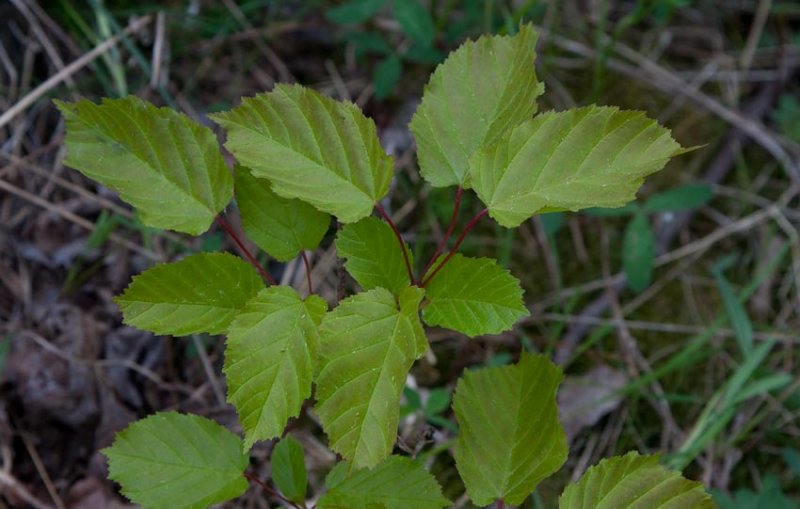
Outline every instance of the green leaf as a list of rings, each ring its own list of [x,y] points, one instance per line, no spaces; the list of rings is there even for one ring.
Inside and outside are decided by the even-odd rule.
[[[365,31],[358,31],[346,35],[345,39],[354,46],[356,57],[360,58],[369,53],[381,55],[386,55],[392,52],[392,49],[380,33]]]
[[[360,23],[369,19],[380,10],[386,0],[352,0],[327,10],[325,14],[326,19],[334,23],[342,25]]]
[[[800,477],[800,452],[798,449],[789,447],[788,446],[781,449],[781,454],[785,462],[789,469],[794,475],[794,477]]]
[[[532,493],[540,481],[557,471],[566,460],[568,451],[566,437],[557,415],[556,389],[563,377],[562,371],[542,355],[531,355],[524,352],[517,365],[479,369],[467,371],[458,382],[453,397],[453,406],[459,425],[460,433],[454,454],[457,468],[465,484],[469,497],[476,505],[485,506],[499,499],[510,505],[520,505],[526,497]]]
[[[121,492],[133,502],[149,509],[200,509],[237,497],[246,491],[248,483],[242,474],[248,464],[248,455],[244,453],[240,438],[213,421],[199,416],[170,412],[155,414],[132,424],[117,434],[113,445],[101,451],[109,460],[109,478],[121,484]]]
[[[307,474],[305,465],[303,447],[297,440],[289,435],[280,440],[273,450],[270,458],[272,477],[275,484],[281,492],[288,500],[298,503],[304,503],[307,489]]]
[[[426,8],[417,0],[393,0],[392,6],[394,16],[403,31],[413,42],[426,46],[432,45],[434,34],[434,24],[430,14]]]
[[[335,215],[343,222],[354,222],[370,214],[376,202],[386,194],[393,174],[393,159],[383,151],[377,136],[375,124],[354,104],[336,101],[311,89],[297,85],[278,84],[273,91],[244,99],[240,105],[229,112],[218,113],[210,116],[228,131],[226,146],[236,157],[240,163],[252,169],[253,176],[270,179],[273,192],[286,198],[297,198],[314,205],[317,209]]]
[[[152,227],[170,229],[195,235],[199,235],[208,229],[215,216],[225,207],[232,197],[233,181],[220,153],[217,140],[213,132],[174,110],[157,107],[134,96],[121,99],[104,99],[99,106],[86,99],[73,103],[54,101],[66,119],[67,133],[66,142],[68,153],[65,164],[75,168],[85,175],[118,192],[121,199],[137,208],[143,223]]]
[[[658,465],[658,456],[641,456],[634,451],[623,456],[606,459],[589,469],[578,482],[567,487],[559,501],[559,509],[710,509],[715,507],[710,497],[704,490],[702,484],[685,479],[679,473]]]
[[[635,202],[631,202],[621,207],[611,208],[603,208],[593,207],[584,210],[581,212],[591,216],[600,217],[621,217],[635,214],[641,208],[639,204]]]
[[[379,288],[355,295],[342,301],[339,306],[325,316],[320,327],[320,345],[319,370],[316,379],[316,410],[330,443],[330,447],[352,463],[352,469],[370,468],[378,464],[390,454],[395,441],[399,415],[399,401],[408,372],[414,360],[422,355],[427,348],[427,342],[418,317],[418,306],[425,292],[417,287],[407,287],[397,300],[387,289]]]
[[[226,331],[228,326],[235,316],[255,294],[264,287],[261,279],[253,267],[241,258],[227,253],[201,253],[190,255],[179,261],[155,266],[134,277],[126,290],[113,300],[121,309],[124,321],[128,325],[159,334],[180,336],[198,333],[220,334]]]
[[[449,505],[450,501],[445,498],[435,478],[420,464],[408,458],[399,456],[391,456],[370,470],[364,469],[355,472],[343,480],[342,475],[348,466],[340,463],[332,472],[336,478],[329,487],[330,491],[321,497],[317,505],[318,509],[439,509]]]
[[[744,306],[733,287],[725,276],[720,267],[712,268],[712,273],[722,298],[726,313],[734,331],[735,337],[740,350],[745,356],[749,356],[753,349],[754,335],[752,324],[747,312]]]
[[[455,330],[472,337],[485,334],[496,334],[510,329],[517,320],[529,314],[523,302],[521,285],[518,280],[491,258],[470,258],[457,254],[426,284],[426,298],[428,302],[423,311],[423,318],[429,326],[440,326]]]
[[[409,61],[422,64],[431,65],[437,65],[444,61],[447,56],[435,47],[416,44],[414,44],[405,51],[402,55],[403,59]]]
[[[384,99],[389,96],[402,75],[402,65],[398,55],[389,55],[376,65],[373,74],[373,82],[375,90],[375,94],[378,99]]]
[[[469,185],[468,164],[471,156],[481,147],[495,142],[509,129],[530,118],[536,110],[536,98],[544,89],[537,79],[534,65],[537,36],[530,25],[523,25],[516,36],[484,36],[475,41],[466,42],[437,67],[425,88],[422,101],[409,125],[416,139],[419,163],[423,177],[434,186]]]
[[[696,208],[706,204],[713,198],[713,189],[707,184],[690,184],[671,189],[657,194],[649,198],[642,207],[644,211],[648,213],[684,210]]]
[[[317,328],[327,309],[327,303],[316,295],[310,295],[304,302],[293,288],[282,286],[274,286],[263,290],[247,304],[230,326],[227,339],[224,371],[228,385],[228,401],[235,406],[245,433],[245,444],[248,448],[257,440],[270,439],[281,435],[289,418],[299,415],[302,402],[310,396],[318,341]]]
[[[561,112],[547,112],[514,128],[493,146],[480,150],[470,161],[474,190],[489,209],[489,214],[503,226],[516,227],[534,214],[547,210],[575,210],[591,207],[619,208],[634,199],[644,177],[661,169],[671,157],[682,152],[680,145],[672,139],[669,132],[641,112],[620,110],[612,107],[590,106]]]
[[[276,259],[285,262],[295,258],[301,250],[312,250],[316,248],[330,226],[330,216],[299,200],[283,198],[272,192],[268,181],[251,176],[249,169],[239,166],[235,167],[235,185],[236,199],[244,229],[249,238],[261,248]]]
[[[785,93],[780,98],[779,103],[772,115],[774,121],[778,124],[780,132],[789,138],[800,143],[800,101],[791,93]]]
[[[365,291],[378,287],[386,288],[396,295],[409,286],[409,275],[398,242],[390,226],[382,220],[372,217],[368,217],[356,223],[345,225],[338,233],[335,243],[338,256],[346,259],[345,268]],[[413,258],[408,246],[404,245],[413,265]]]
[[[424,410],[425,417],[432,417],[447,410],[450,405],[451,395],[446,389],[437,388],[430,391]]]
[[[655,239],[648,218],[643,214],[636,214],[627,225],[623,238],[622,253],[623,269],[630,288],[636,292],[641,292],[649,286],[652,278],[653,261],[655,256]]]

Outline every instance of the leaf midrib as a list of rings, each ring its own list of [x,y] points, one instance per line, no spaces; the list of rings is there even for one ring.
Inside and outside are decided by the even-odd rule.
[[[212,214],[216,214],[215,210],[188,191],[182,188],[178,183],[174,182],[163,173],[153,166],[134,151],[127,143],[123,143],[111,137],[107,134],[97,125],[88,122],[82,118],[77,114],[73,114],[72,119],[76,120],[93,132],[97,134],[107,142],[124,148],[125,152],[141,163],[145,167],[149,168],[151,173],[183,195],[188,196],[193,201]],[[149,136],[145,136],[147,143],[153,150],[155,155],[159,153],[153,146]],[[88,142],[81,142],[78,144],[89,145],[95,144]],[[211,192],[213,198],[213,189]]]

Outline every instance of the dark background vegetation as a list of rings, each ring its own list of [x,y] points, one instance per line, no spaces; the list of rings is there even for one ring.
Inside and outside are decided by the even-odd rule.
[[[595,102],[643,110],[671,129],[679,143],[700,148],[675,160],[643,187],[641,200],[689,183],[710,193],[708,200],[677,212],[691,197],[685,189],[660,197],[666,204],[631,229],[629,217],[595,213],[553,214],[532,219],[513,232],[485,220],[462,248],[467,254],[495,256],[522,280],[532,315],[507,334],[470,340],[451,332],[431,330],[432,351],[412,372],[416,387],[406,390],[401,450],[423,457],[457,507],[470,507],[447,450],[455,431],[447,400],[458,375],[466,366],[511,362],[522,348],[551,354],[568,374],[560,398],[571,443],[569,460],[560,473],[543,484],[524,507],[553,507],[563,486],[601,458],[633,449],[664,454],[664,462],[713,489],[722,508],[792,508],[800,501],[800,243],[798,239],[800,179],[800,6],[791,0],[521,0],[300,2],[287,0],[75,1],[3,0],[0,11],[0,507],[127,508],[105,477],[105,461],[99,453],[129,421],[166,408],[205,415],[238,430],[235,413],[225,402],[221,337],[162,338],[123,326],[111,297],[124,289],[133,273],[193,251],[234,249],[216,228],[197,239],[147,228],[112,193],[62,165],[64,125],[50,100],[136,95],[180,110],[208,126],[207,113],[236,106],[240,97],[268,90],[277,82],[296,81],[358,104],[375,120],[385,146],[397,159],[397,177],[387,206],[423,261],[440,237],[451,212],[454,190],[432,190],[419,179],[407,123],[433,67],[463,40],[484,33],[512,33],[523,20],[540,28],[538,73],[547,86],[539,110],[563,109]],[[292,432],[304,443],[314,489],[334,461],[317,424],[308,415],[292,423]],[[312,259],[315,287],[331,301],[341,282],[330,233]],[[620,271],[626,255],[632,271],[656,266],[643,291],[631,291]],[[296,262],[269,268],[288,284],[304,285],[303,271]],[[251,471],[267,480],[270,443],[254,448]],[[228,507],[269,507],[264,492],[255,487]],[[466,196],[464,218],[478,210],[475,198]],[[742,352],[748,340],[762,348],[760,356]],[[117,41],[101,53],[90,53],[107,40]]]

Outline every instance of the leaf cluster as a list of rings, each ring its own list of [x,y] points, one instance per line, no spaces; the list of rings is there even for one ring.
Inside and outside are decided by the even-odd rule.
[[[447,236],[421,271],[416,271],[411,251],[381,203],[388,192],[395,162],[381,147],[374,123],[354,104],[337,101],[301,85],[279,85],[211,118],[226,131],[226,147],[239,162],[230,175],[211,130],[172,110],[160,109],[134,97],[102,102],[56,103],[67,120],[68,164],[114,190],[140,212],[145,225],[198,235],[218,220],[234,195],[245,232],[258,247],[281,262],[317,248],[334,218],[342,225],[333,242],[349,273],[362,289],[333,306],[314,293],[303,295],[291,287],[277,285],[236,237],[248,261],[226,253],[199,253],[145,270],[116,300],[127,324],[163,335],[223,334],[227,337],[224,369],[230,402],[238,413],[244,439],[205,418],[163,412],[130,425],[106,451],[112,477],[132,501],[154,508],[204,507],[242,494],[249,450],[255,442],[278,438],[310,397],[331,449],[343,459],[328,476],[318,508],[440,508],[448,505],[435,478],[417,460],[393,455],[405,381],[411,367],[430,348],[422,322],[473,336],[505,332],[527,313],[519,280],[493,259],[466,257],[456,252],[467,233],[487,214],[505,228],[515,227],[537,213],[622,205],[633,199],[644,178],[683,150],[665,129],[641,113],[596,106],[537,115],[537,97],[544,91],[534,67],[537,35],[530,25],[522,25],[516,35],[483,37],[460,46],[432,74],[410,126],[417,142],[420,173],[434,187],[456,186],[458,197]],[[499,501],[518,505],[566,461],[567,447],[554,398],[562,374],[545,356],[523,354],[517,364],[467,372],[459,381],[452,398],[459,431],[454,457],[470,498],[479,505]],[[637,497],[649,497],[657,507],[673,507],[664,494],[686,495],[684,507],[707,507],[702,487],[658,466],[655,459],[632,455],[597,467],[564,494],[560,507],[633,507]],[[301,444],[286,436],[272,454],[273,480],[284,503],[305,508],[307,485]],[[474,192],[486,207],[462,227],[462,233],[450,248],[447,241],[458,221],[458,205],[463,192]],[[408,10],[413,3],[392,3],[409,36],[428,39],[428,34]],[[359,8],[371,8],[383,2],[358,2]]]

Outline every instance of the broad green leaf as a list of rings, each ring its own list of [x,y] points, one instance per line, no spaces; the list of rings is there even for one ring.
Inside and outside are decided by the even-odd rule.
[[[346,225],[340,230],[335,241],[338,256],[346,259],[345,268],[365,291],[378,287],[386,288],[396,295],[410,285],[408,273],[398,241],[389,225],[380,219],[369,217],[358,222]],[[413,265],[413,258],[408,246],[404,245]]]
[[[278,442],[272,451],[270,459],[272,476],[273,481],[281,492],[288,500],[299,503],[304,503],[307,489],[307,475],[304,457],[303,446],[291,436],[287,436]]]
[[[388,56],[375,66],[373,74],[373,82],[375,90],[375,96],[379,99],[384,99],[390,95],[395,86],[402,74],[402,63],[397,55],[392,54]]]
[[[325,18],[334,23],[343,25],[350,24],[356,24],[367,20],[377,13],[387,0],[351,0],[329,9],[325,13]]]
[[[518,505],[533,492],[540,481],[557,471],[567,458],[566,436],[557,416],[556,389],[563,377],[561,371],[544,356],[524,353],[516,365],[466,371],[458,382],[453,397],[453,406],[461,432],[454,453],[457,468],[465,484],[469,497],[476,505],[484,506],[500,499],[510,505]]]
[[[544,89],[537,79],[534,65],[537,36],[530,25],[523,25],[516,36],[484,36],[475,41],[466,42],[437,67],[426,86],[421,102],[409,126],[415,136],[420,169],[424,178],[434,186],[469,185],[469,158],[481,147],[495,142],[509,129],[530,118],[536,110],[536,98]]]
[[[352,469],[371,468],[390,455],[395,441],[399,415],[399,401],[408,372],[414,360],[421,356],[428,347],[418,316],[418,306],[425,292],[417,287],[407,287],[397,300],[387,289],[379,288],[355,295],[342,301],[339,306],[325,316],[320,327],[320,344],[319,369],[316,379],[316,410],[330,443],[330,447],[352,463]]]
[[[117,434],[113,445],[101,451],[109,461],[109,477],[120,484],[122,493],[135,503],[149,509],[201,509],[237,497],[246,491],[248,483],[242,474],[248,465],[248,455],[244,452],[241,439],[215,422],[200,416],[170,412],[156,414],[135,422]]]
[[[649,213],[658,212],[673,211],[690,209],[699,207],[709,202],[713,196],[713,189],[707,184],[690,184],[671,189],[654,195],[647,200],[641,209]]]
[[[426,284],[426,298],[428,302],[423,311],[423,318],[428,325],[439,326],[455,330],[472,337],[485,334],[496,334],[511,329],[515,322],[529,313],[524,305],[519,281],[505,269],[489,258],[470,258],[457,254]]]
[[[634,199],[644,177],[661,169],[671,157],[681,153],[683,149],[672,138],[669,131],[638,111],[622,111],[613,107],[588,106],[583,108],[541,114],[511,130],[496,144],[479,151],[470,161],[473,188],[489,210],[489,214],[503,226],[515,227],[536,213],[548,210],[575,210],[592,207],[619,208]]]
[[[685,479],[678,472],[667,469],[658,464],[658,456],[642,456],[635,452],[631,452],[623,456],[606,459],[589,469],[578,482],[567,487],[559,500],[559,509],[713,509],[715,505],[700,483]]]
[[[405,457],[397,456],[390,456],[372,469],[360,469],[342,480],[342,475],[347,469],[347,465],[341,463],[337,465],[338,471],[332,472],[336,479],[332,480],[330,489],[319,501],[317,505],[318,509],[409,509],[440,509],[449,505],[450,501],[445,498],[437,481],[421,464]]]
[[[252,266],[239,257],[226,253],[201,253],[188,256],[177,262],[157,265],[134,277],[126,290],[113,299],[121,309],[125,324],[159,334],[166,334],[178,336],[199,333],[220,334],[226,331],[229,324],[250,299],[264,287],[260,277]]]
[[[653,261],[655,256],[655,239],[648,218],[643,214],[635,214],[626,227],[623,239],[622,254],[623,269],[630,288],[636,292],[641,292],[649,286],[652,278]]]
[[[304,302],[293,288],[282,286],[274,286],[263,290],[247,304],[230,326],[227,339],[224,371],[228,385],[228,401],[236,407],[245,435],[245,444],[248,448],[257,440],[270,439],[281,435],[289,418],[299,415],[302,402],[310,396],[318,341],[317,327],[327,309],[327,303],[316,295],[311,295]]]
[[[99,106],[85,99],[74,103],[54,101],[66,119],[67,133],[66,142],[68,153],[65,164],[75,168],[85,175],[118,192],[121,199],[136,207],[144,224],[153,227],[170,229],[195,235],[199,235],[208,229],[215,216],[225,207],[232,197],[233,181],[220,153],[217,140],[212,131],[178,112],[167,108],[159,108],[134,96],[121,99],[104,99]]]
[[[227,147],[241,164],[250,168],[254,176],[269,179],[274,192],[287,198],[297,198],[314,205],[317,209],[335,215],[344,223],[354,222],[370,214],[376,202],[386,194],[393,174],[393,160],[383,150],[378,139],[374,122],[366,117],[358,107],[351,103],[336,101],[311,89],[297,85],[278,84],[273,91],[244,99],[239,106],[230,111],[210,116],[228,131]]]
[[[429,12],[423,4],[418,0],[393,0],[392,7],[394,16],[404,33],[415,43],[425,46],[429,46],[432,44],[434,35],[434,23]]]
[[[295,258],[301,250],[311,250],[315,249],[329,228],[331,219],[328,214],[319,211],[309,204],[296,199],[286,199],[272,192],[268,181],[252,176],[247,168],[236,166],[235,171],[235,187],[236,199],[244,229],[250,239],[266,252],[278,260],[285,262]]]

